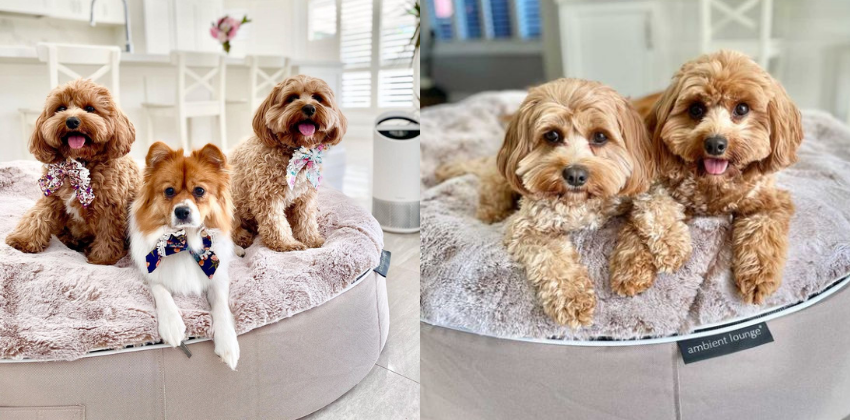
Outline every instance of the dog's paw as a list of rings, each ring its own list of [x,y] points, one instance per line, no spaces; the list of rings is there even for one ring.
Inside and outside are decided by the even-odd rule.
[[[764,301],[778,289],[782,281],[778,278],[760,273],[752,275],[744,275],[742,276],[736,275],[736,281],[739,292],[745,302],[749,304],[761,305]]]
[[[308,238],[304,238],[303,243],[303,244],[309,248],[321,248],[325,241],[325,239],[320,236],[316,235],[316,236]]]
[[[271,244],[266,244],[267,247],[275,251],[280,252],[297,251],[306,250],[307,246],[303,243],[294,239],[293,241],[275,243]]]
[[[216,334],[214,338],[215,352],[231,369],[235,371],[240,355],[240,351],[236,333],[232,328],[216,331]]]
[[[124,255],[107,254],[95,252],[87,252],[86,255],[88,263],[92,264],[101,265],[113,265],[117,263]]]
[[[673,273],[682,267],[690,257],[692,252],[692,241],[687,227],[683,222],[673,227],[658,241],[654,245],[652,250],[654,265],[659,273]]]
[[[158,330],[163,342],[173,347],[180,345],[186,334],[186,328],[181,316],[177,313],[170,313],[161,314],[158,319]]]
[[[610,270],[610,283],[612,291],[621,296],[634,296],[648,289],[655,282],[657,269],[653,262],[653,257],[643,246],[636,249],[617,249],[611,263]]]
[[[37,253],[42,251],[47,248],[48,243],[41,243],[15,233],[10,233],[5,240],[6,244],[24,253]]]
[[[237,256],[241,258],[245,256],[246,255],[246,251],[245,250],[242,246],[236,245],[234,247],[234,251]]]
[[[560,299],[553,300],[549,304],[544,306],[545,312],[557,322],[562,325],[567,325],[573,329],[577,329],[583,326],[590,326],[593,322],[593,316],[596,304],[596,297],[594,291],[592,289],[574,292]]]

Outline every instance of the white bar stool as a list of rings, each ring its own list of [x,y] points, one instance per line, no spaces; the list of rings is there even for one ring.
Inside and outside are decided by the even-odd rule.
[[[67,76],[71,80],[85,78],[96,81],[106,74],[110,72],[110,80],[106,86],[110,91],[116,103],[120,105],[119,78],[119,66],[121,51],[117,46],[98,46],[48,43],[39,43],[36,47],[37,56],[40,61],[47,64],[50,90],[60,85],[60,74]],[[29,108],[19,108],[22,134],[28,138],[32,132],[36,119],[41,113],[43,109]],[[68,67],[68,65],[81,66],[99,66],[94,72],[85,77]]]
[[[218,118],[220,139],[220,146],[223,150],[227,150],[225,107],[226,77],[226,57],[218,53],[205,53],[181,51],[172,53],[172,63],[176,65],[177,82],[176,97],[176,102],[172,104],[149,102],[147,98],[147,86],[145,86],[145,101],[141,104],[145,112],[148,147],[154,143],[153,117],[163,117],[176,118],[181,145],[184,150],[190,150],[189,131],[189,119],[195,117],[203,117],[214,116]],[[188,94],[197,88],[203,88],[211,94],[213,100],[188,100]],[[202,76],[194,70],[207,70]]]
[[[289,58],[281,56],[249,55],[245,59],[249,67],[249,76],[248,80],[249,92],[248,99],[231,99],[226,101],[228,105],[248,104],[252,113],[256,110],[271,90],[275,85],[291,75],[291,62]]]
[[[737,50],[753,58],[763,68],[769,71],[770,59],[779,58],[782,51],[782,40],[771,37],[773,22],[773,0],[749,0],[737,2],[729,2],[721,0],[700,0],[701,34],[701,53],[708,53],[721,49]],[[741,32],[746,33],[751,37],[733,38],[721,38],[717,36],[728,24],[736,24]],[[775,69],[777,73],[781,73],[783,62],[779,60],[779,68]],[[720,19],[714,19],[715,12]]]

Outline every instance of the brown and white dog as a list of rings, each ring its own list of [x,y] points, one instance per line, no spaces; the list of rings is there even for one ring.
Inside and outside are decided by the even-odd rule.
[[[158,330],[163,342],[174,347],[180,345],[186,335],[186,328],[171,293],[200,295],[205,293],[210,306],[215,353],[231,368],[235,370],[240,354],[233,316],[229,306],[229,264],[236,256],[231,236],[233,208],[230,191],[230,168],[223,153],[211,143],[185,157],[183,150],[172,150],[165,143],[157,142],[151,146],[147,155],[143,185],[132,207],[130,228],[131,256],[149,284],[156,303]]]
[[[786,258],[789,225],[794,206],[789,193],[775,187],[774,173],[796,162],[796,151],[803,138],[800,113],[781,85],[751,59],[738,52],[722,51],[700,57],[683,65],[646,119],[655,152],[660,183],[689,216],[732,216],[733,271],[738,289],[745,302],[759,304],[779,287]],[[639,208],[632,215],[629,227],[623,229],[611,263],[612,283],[621,294],[633,295],[647,289],[654,281],[653,252],[642,244],[645,237],[663,231],[651,214],[660,207],[669,206],[670,200],[644,202],[644,215]]]
[[[596,82],[574,79],[560,79],[531,89],[509,126],[497,160],[499,171],[513,189],[521,195],[519,210],[508,219],[505,241],[509,252],[525,269],[527,277],[536,290],[545,312],[556,321],[574,328],[591,324],[596,302],[594,286],[571,241],[571,233],[581,229],[594,229],[603,225],[609,217],[627,211],[629,197],[646,191],[652,179],[652,159],[648,134],[639,115],[628,101],[611,88]]]
[[[254,135],[238,145],[232,153],[233,175],[233,193],[236,210],[233,233],[234,243],[246,248],[251,245],[256,234],[261,236],[266,247],[276,251],[287,251],[321,247],[324,241],[318,230],[317,217],[317,179],[312,177],[308,171],[317,161],[307,162],[304,168],[293,168],[294,156],[318,155],[325,148],[339,143],[347,130],[347,120],[340,110],[330,87],[320,79],[302,75],[288,78],[276,86],[256,111],[253,121]]]
[[[114,264],[126,254],[128,214],[130,205],[136,193],[140,178],[138,167],[128,154],[135,139],[135,128],[115,102],[107,89],[89,80],[79,79],[56,88],[48,95],[43,111],[37,120],[29,144],[29,149],[36,159],[46,164],[45,174],[39,183],[45,195],[23,216],[15,230],[6,237],[6,244],[27,253],[42,252],[49,244],[51,236],[55,235],[70,248],[84,252],[89,262],[95,264]]]

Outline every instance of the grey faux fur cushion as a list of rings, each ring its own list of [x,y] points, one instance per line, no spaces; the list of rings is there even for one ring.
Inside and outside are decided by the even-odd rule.
[[[0,163],[0,358],[17,358],[73,360],[92,350],[117,348],[159,341],[154,304],[148,287],[128,256],[113,266],[89,265],[82,254],[71,250],[54,237],[48,249],[38,254],[25,254],[6,245],[4,240],[22,215],[41,195],[35,180],[41,175],[41,165],[35,162]],[[322,248],[296,252],[278,253],[265,248],[258,241],[247,250],[247,255],[231,264],[231,304],[238,333],[243,333],[319,305],[340,292],[360,274],[378,265],[383,239],[381,228],[369,213],[339,192],[323,186],[319,192],[319,227],[326,240]],[[209,305],[204,297],[174,296],[182,314],[189,336],[208,337],[211,332]]]
[[[672,275],[661,275],[650,290],[630,299],[613,294],[608,284],[608,260],[621,220],[616,218],[599,231],[574,234],[574,241],[596,285],[598,304],[592,327],[574,331],[553,322],[544,314],[520,268],[512,262],[502,243],[504,224],[485,225],[475,219],[478,179],[472,174],[435,185],[434,170],[441,162],[493,154],[501,144],[503,131],[499,118],[515,110],[525,95],[521,91],[478,94],[460,103],[427,109],[422,112],[423,133],[422,155],[421,318],[439,325],[458,327],[485,334],[509,337],[575,339],[657,337],[690,332],[698,326],[753,314],[768,308],[800,302],[850,273],[850,129],[827,114],[815,111],[803,113],[805,137],[799,162],[779,175],[779,186],[791,190],[797,209],[791,228],[788,260],[781,288],[761,307],[743,304],[737,296],[730,270],[729,221],[725,218],[697,218],[690,225],[695,254],[682,270]]]

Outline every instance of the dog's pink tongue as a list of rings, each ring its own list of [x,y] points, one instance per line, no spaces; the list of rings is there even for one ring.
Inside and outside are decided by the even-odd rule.
[[[79,149],[83,147],[85,143],[85,137],[80,135],[75,135],[73,136],[69,136],[68,138],[68,142],[69,146],[73,149]]]
[[[306,137],[310,137],[314,134],[315,130],[315,126],[313,124],[309,123],[301,123],[303,124],[299,124],[298,128],[301,134]]]
[[[727,168],[728,164],[728,160],[718,159],[709,159],[704,159],[704,164],[706,171],[710,174],[715,175],[719,175],[724,173]]]

